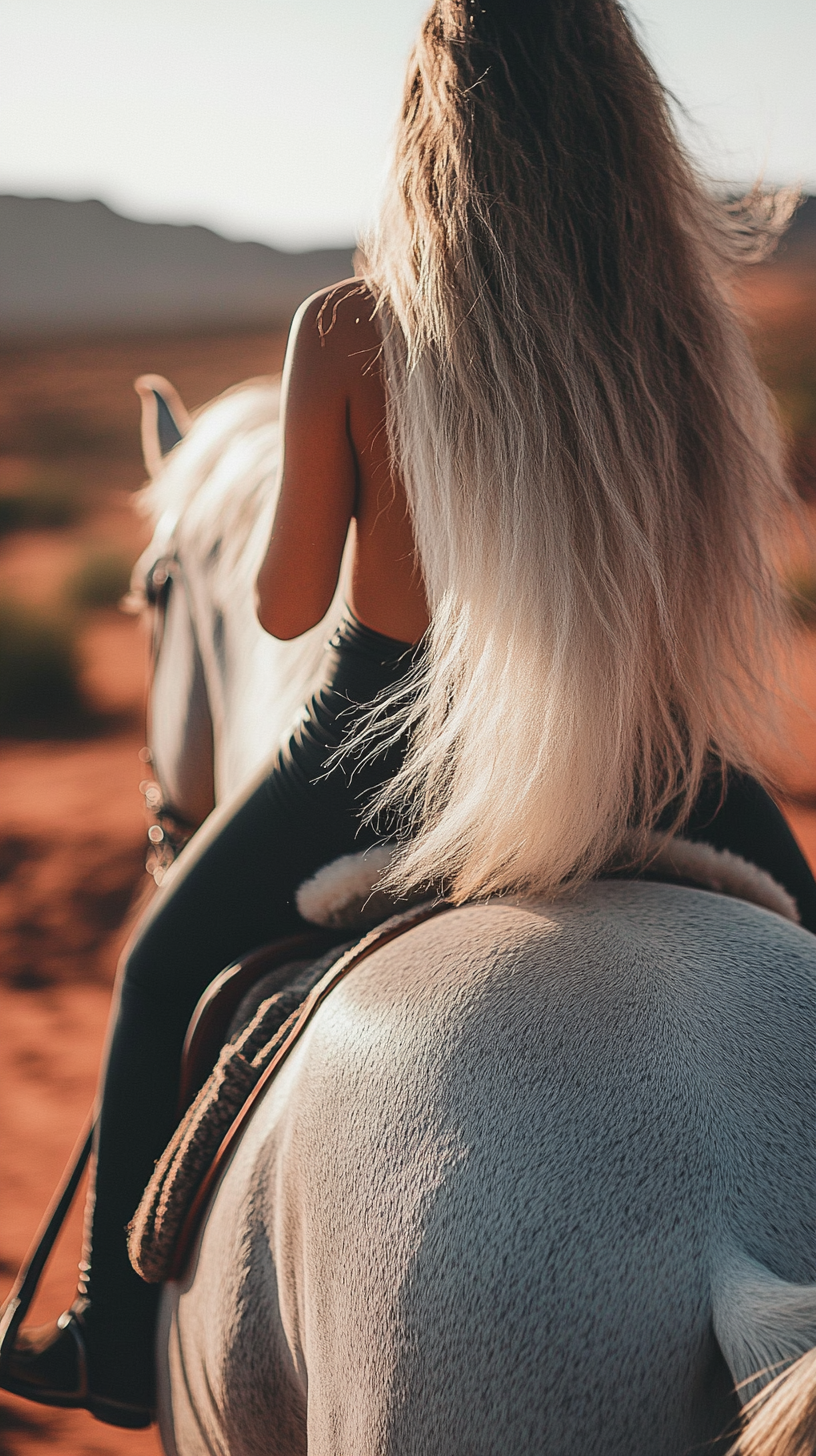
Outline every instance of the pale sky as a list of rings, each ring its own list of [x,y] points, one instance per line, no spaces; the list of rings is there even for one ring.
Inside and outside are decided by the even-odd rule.
[[[424,0],[0,0],[0,192],[71,197],[99,197],[124,214],[151,221],[200,222],[230,235],[294,248],[350,241],[376,209],[411,36],[425,8]],[[684,134],[716,180],[737,186],[761,174],[770,182],[800,182],[816,192],[816,0],[633,0],[630,9],[662,77],[691,115]]]

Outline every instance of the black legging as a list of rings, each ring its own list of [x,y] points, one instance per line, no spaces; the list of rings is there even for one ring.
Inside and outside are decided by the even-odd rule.
[[[397,743],[368,763],[345,759],[327,772],[326,761],[353,725],[356,709],[399,681],[411,665],[414,649],[368,629],[349,615],[327,646],[322,683],[288,744],[240,799],[213,814],[184,851],[168,886],[162,888],[140,923],[124,956],[102,1090],[95,1177],[95,1202],[90,1231],[90,1270],[85,1280],[91,1303],[84,1319],[93,1393],[148,1404],[152,1377],[152,1328],[157,1291],[137,1278],[127,1259],[125,1229],[174,1126],[181,1049],[189,1019],[203,990],[224,967],[265,942],[306,927],[294,904],[295,889],[321,866],[342,855],[371,846],[387,827],[361,824],[361,806],[400,765],[405,748]]]
[[[170,884],[161,890],[134,934],[120,974],[117,1008],[104,1078],[96,1172],[96,1201],[91,1228],[92,1262],[86,1330],[93,1393],[148,1403],[152,1375],[152,1327],[157,1290],[141,1282],[127,1260],[125,1230],[174,1125],[180,1054],[189,1018],[204,988],[225,966],[259,945],[303,927],[292,898],[297,885],[334,857],[369,846],[379,835],[360,823],[361,802],[400,765],[403,748],[398,744],[368,764],[343,763],[326,774],[326,760],[354,719],[354,704],[365,704],[407,672],[413,649],[376,633],[350,618],[339,628],[326,653],[323,684],[308,705],[300,727],[266,773],[238,802],[214,813],[186,849]],[[816,932],[816,884],[781,814],[761,787],[746,776],[731,776],[724,802],[719,804],[719,782],[707,785],[696,806],[686,833],[741,854],[770,871],[798,900],[804,924]]]

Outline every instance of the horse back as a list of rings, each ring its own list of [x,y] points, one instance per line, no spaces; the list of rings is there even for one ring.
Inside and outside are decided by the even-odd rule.
[[[231,1452],[256,1450],[318,1453],[571,1453],[590,1450],[623,1456],[678,1456],[714,1441],[737,1415],[734,1381],[715,1334],[712,1294],[720,1264],[735,1246],[785,1280],[814,1280],[816,1139],[811,1125],[816,1057],[803,1027],[816,1008],[816,949],[810,937],[763,911],[674,886],[605,884],[555,908],[495,904],[452,912],[382,949],[333,994],[259,1110],[217,1195],[190,1278],[172,1313],[169,1344],[177,1414],[183,1344],[196,1349],[209,1388],[192,1399]]]

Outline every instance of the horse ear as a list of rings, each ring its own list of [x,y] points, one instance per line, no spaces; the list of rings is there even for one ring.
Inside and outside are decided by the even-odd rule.
[[[134,388],[141,400],[141,437],[143,456],[148,473],[152,479],[158,474],[164,458],[187,432],[192,422],[189,414],[174,386],[162,376],[147,374],[136,378]]]

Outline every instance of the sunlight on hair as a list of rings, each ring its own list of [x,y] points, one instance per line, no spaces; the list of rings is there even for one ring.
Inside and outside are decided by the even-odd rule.
[[[742,1434],[728,1452],[728,1456],[813,1456],[816,1451],[816,1350],[811,1350],[775,1378],[746,1404],[743,1413],[745,1424]]]
[[[437,0],[423,26],[409,69],[390,192],[362,266],[382,313],[392,449],[406,485],[433,615],[419,697],[380,709],[410,723],[413,744],[402,771],[383,790],[374,812],[400,804],[409,833],[390,880],[400,889],[441,881],[454,900],[523,887],[553,895],[583,882],[663,819],[681,825],[712,760],[758,772],[751,722],[773,716],[775,676],[789,628],[775,567],[795,504],[784,474],[778,425],[731,297],[729,279],[738,263],[764,256],[795,200],[756,196],[734,209],[708,195],[675,135],[662,88],[614,0],[541,5]]]

